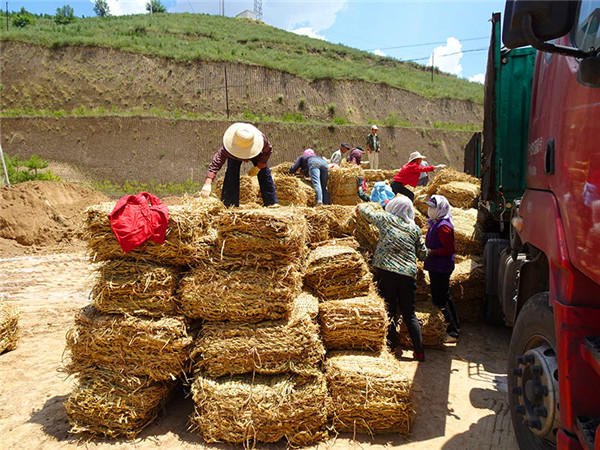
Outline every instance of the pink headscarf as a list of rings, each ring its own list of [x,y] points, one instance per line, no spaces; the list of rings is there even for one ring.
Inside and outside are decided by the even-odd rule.
[[[313,150],[309,148],[310,149],[306,149],[303,153],[304,155],[308,155],[315,156],[315,154],[314,150]]]

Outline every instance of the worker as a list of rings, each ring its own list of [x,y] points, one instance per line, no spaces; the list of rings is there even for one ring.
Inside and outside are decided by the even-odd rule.
[[[394,177],[391,186],[392,190],[396,194],[400,193],[409,197],[412,202],[414,199],[414,193],[404,186],[409,185],[416,188],[419,179],[419,174],[422,172],[431,172],[437,169],[445,168],[446,164],[441,164],[434,166],[422,166],[420,165],[425,156],[422,155],[417,151],[410,154],[408,163],[404,165]]]
[[[357,177],[358,193],[359,198],[367,202],[375,202],[380,203],[383,208],[395,195],[391,189],[388,181],[379,181],[374,184],[371,194],[366,194],[366,184],[363,176]]]
[[[402,353],[399,343],[398,332],[396,326],[400,313],[407,327],[413,346],[413,356],[415,360],[424,361],[424,353],[420,326],[415,313],[415,301],[417,265],[415,260],[424,260],[426,256],[426,247],[420,230],[414,221],[414,211],[412,203],[407,197],[397,196],[388,202],[385,208],[385,212],[375,211],[373,204],[363,203],[357,204],[357,212],[379,228],[379,237],[373,259],[373,266],[378,268],[380,279],[378,285],[380,295],[384,298],[390,318],[390,324],[388,328],[387,341],[390,348],[399,358]]]
[[[361,164],[362,154],[363,156],[364,152],[361,146],[358,146],[349,151],[348,162],[360,166]]]
[[[347,143],[341,143],[341,144],[338,150],[337,150],[333,153],[329,162],[331,164],[336,164],[338,167],[345,158],[344,154],[345,155],[349,151],[349,147]]]
[[[425,186],[427,185],[429,181],[429,177],[428,172],[420,172],[419,177],[419,182],[418,180],[417,186]],[[427,167],[429,164],[424,160],[423,159],[419,165],[423,167]]]
[[[316,196],[316,205],[319,206],[324,204],[329,205],[330,201],[329,194],[327,188],[329,170],[327,162],[322,158],[316,155],[314,151],[309,148],[303,152],[289,169],[289,173],[294,174],[299,168],[304,175],[310,177]]]
[[[371,129],[371,133],[368,134],[366,138],[366,148],[367,146],[369,165],[370,169],[378,169],[379,165],[380,139],[381,138],[377,135],[378,129],[377,125],[372,125]]]
[[[224,178],[221,199],[226,206],[239,206],[240,183],[239,178],[242,161],[251,161],[254,167],[247,174],[251,176],[257,175],[264,207],[278,204],[275,187],[268,165],[268,161],[272,153],[272,146],[264,134],[251,124],[241,123],[233,123],[225,132],[223,138],[223,144],[214,156],[208,168],[205,183],[200,193],[204,197],[208,197],[211,192],[213,182],[218,172],[227,161],[227,166]]]
[[[443,195],[432,195],[430,199],[425,202],[428,206],[428,219],[427,223],[428,229],[426,236],[425,243],[428,250],[428,254],[423,267],[429,272],[431,294],[434,305],[440,309],[447,323],[445,342],[456,342],[459,337],[459,318],[450,291],[450,278],[455,266],[454,256],[455,246],[454,229],[449,201]]]

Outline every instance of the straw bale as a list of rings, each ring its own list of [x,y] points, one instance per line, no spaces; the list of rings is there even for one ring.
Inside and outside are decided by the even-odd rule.
[[[359,213],[355,214],[356,229],[354,235],[362,247],[371,253],[375,251],[379,237],[379,228],[370,222]],[[380,204],[371,202],[367,205],[371,205],[373,210],[380,212],[384,211]]]
[[[137,248],[126,253],[123,252],[112,231],[108,215],[114,209],[115,203],[105,203],[89,207],[86,211],[87,215],[86,224],[87,231],[86,235],[91,261],[105,261],[113,259],[136,259],[156,262],[161,264],[176,265],[196,264],[200,261],[209,258],[214,249],[216,235],[213,225],[213,219],[224,206],[221,202],[212,198],[185,203],[184,205],[169,206],[169,217],[165,240],[162,245],[151,241],[147,241]]]
[[[114,260],[105,262],[98,270],[99,274],[91,295],[93,302],[98,310],[105,313],[128,313],[136,315],[149,315],[156,316],[174,314],[178,311],[175,296],[180,272],[178,268],[131,260]]]
[[[71,433],[88,433],[92,435],[102,435],[110,437],[120,437],[133,438],[156,418],[164,406],[176,384],[172,381],[154,381],[147,377],[125,376],[117,372],[95,369],[80,376],[78,385],[64,403],[71,426]]]
[[[313,249],[318,247],[334,245],[332,246],[342,246],[349,247],[355,250],[359,250],[360,246],[359,242],[353,237],[349,236],[350,237],[335,238],[313,244],[312,247]]]
[[[417,302],[424,301],[428,299],[430,294],[430,281],[429,277],[428,272],[424,270],[424,262],[420,261],[417,261],[416,289],[415,297]]]
[[[403,372],[400,363],[386,350],[379,354],[364,352],[332,352],[326,360],[325,367],[327,382],[332,401],[330,415],[334,429],[339,432],[367,433],[371,434],[395,432],[405,436],[410,434],[411,423],[416,415],[410,399],[411,381]]]
[[[455,207],[468,208],[475,207],[476,201],[480,194],[480,184],[474,184],[469,182],[459,181],[454,182],[439,186],[437,193],[447,198],[450,204]]]
[[[441,347],[443,346],[447,325],[440,310],[429,301],[421,302],[415,304],[415,313],[420,324],[423,342],[424,347]],[[406,326],[403,322],[402,317],[399,320],[399,345],[403,348],[412,349],[412,343]]]
[[[357,178],[360,176],[364,176],[364,171],[360,166],[354,165],[349,165],[331,169],[329,172],[329,178],[327,187],[333,204],[353,204],[340,202],[340,199],[347,199],[352,197],[356,199],[354,204],[358,203],[359,199],[357,195]]]
[[[480,185],[481,181],[476,177],[456,170],[448,166],[447,168],[436,171],[434,176],[425,187],[425,191],[428,196],[438,193],[438,190],[441,186],[456,182],[466,182],[477,185]]]
[[[19,312],[18,308],[14,303],[10,302],[3,298],[0,298],[0,353],[4,353],[6,351],[10,351],[15,349],[17,345],[19,332],[19,328],[18,324],[19,320]]]
[[[462,322],[476,322],[481,321],[485,286],[485,268],[481,257],[475,256],[470,256],[466,258],[457,257],[455,269],[450,278],[450,289],[452,297],[456,307],[459,318]]]
[[[326,214],[324,213],[322,208],[304,207],[299,209],[307,220],[307,243],[316,243],[329,240],[329,220]]]
[[[274,374],[290,372],[302,375],[314,375],[320,372],[320,367],[325,355],[325,349],[319,335],[319,328],[307,310],[307,298],[302,298],[301,303],[295,304],[288,319],[277,321],[264,321],[257,324],[228,322],[209,322],[205,323],[195,343],[195,348],[191,355],[196,367],[205,375],[211,377],[249,373]]]
[[[307,225],[306,220],[300,212],[293,208],[287,207],[279,208],[241,209],[228,209],[222,212],[216,219],[218,235],[218,247],[221,254],[226,256],[241,257],[246,265],[275,266],[286,265],[293,261],[301,258],[304,254]]]
[[[364,178],[367,183],[374,182],[390,180],[397,174],[398,170],[369,169],[365,169],[364,172]]]
[[[280,205],[287,206],[291,205],[298,206],[306,206],[308,202],[307,192],[302,187],[304,184],[295,176],[287,174],[275,174],[273,177],[273,181],[275,186],[277,198]]]
[[[260,193],[260,189],[257,177],[255,176],[251,177],[247,175],[242,175],[240,178],[240,188],[239,201],[240,205],[245,204],[253,204],[258,203],[262,204],[262,199]],[[220,199],[222,192],[224,178],[219,178],[214,182],[213,191],[213,198]]]
[[[415,207],[414,209],[415,215],[415,222],[418,227],[422,229],[422,230],[427,228],[427,216],[420,212],[420,210]]]
[[[355,215],[355,207],[344,205],[326,205],[318,208],[319,213],[326,215],[329,226],[330,237],[335,238],[340,238],[352,234],[353,229],[347,227],[349,219]]]
[[[314,296],[310,293],[306,291],[302,291],[296,299],[294,305],[301,310],[307,313],[311,319],[316,322],[318,317],[319,311],[319,302],[318,298]]]
[[[273,376],[257,375],[246,375],[213,379],[198,375],[191,388],[195,405],[195,411],[191,420],[199,434],[209,443],[222,441],[231,443],[276,442],[285,438],[289,444],[299,446],[312,444],[327,437],[326,425],[329,398],[324,374],[309,377],[287,374]]]
[[[319,317],[323,342],[328,350],[337,350],[354,349],[380,351],[384,345],[388,327],[387,314],[384,301],[374,292],[368,296],[339,300],[330,300],[319,304]]]
[[[451,211],[453,219],[455,240],[456,244],[456,253],[462,255],[472,255],[481,254],[482,250],[483,231],[477,222],[478,213],[476,209],[464,209],[451,207]]]
[[[372,285],[372,276],[362,255],[354,249],[349,247],[336,245],[327,245],[315,248],[309,255],[304,279],[304,283],[312,289],[319,298],[329,300],[334,300],[367,295]]]
[[[196,319],[200,318],[211,321],[220,321],[227,320],[256,323],[265,320],[277,320],[286,316],[291,309],[293,301],[300,291],[302,283],[301,275],[295,266],[284,266],[276,269],[264,268],[240,268],[236,270],[217,269],[213,266],[204,266],[193,269],[181,279],[179,291],[179,307],[185,316]]]
[[[284,162],[270,168],[270,170],[273,175],[278,174],[289,174],[289,170],[294,163],[292,162]]]
[[[157,381],[174,379],[187,369],[192,338],[188,335],[183,318],[171,317],[155,318],[113,314],[102,314],[94,306],[90,305],[80,310],[75,319],[75,325],[67,334],[67,346],[71,354],[71,362],[66,368],[67,372],[73,373],[92,369],[96,367],[138,376],[146,376]]]

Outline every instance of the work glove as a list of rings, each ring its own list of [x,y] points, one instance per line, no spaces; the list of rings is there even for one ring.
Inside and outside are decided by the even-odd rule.
[[[259,173],[260,169],[256,166],[253,166],[248,172],[248,176],[252,177],[257,175]]]
[[[212,187],[210,184],[205,184],[201,190],[200,192],[200,196],[203,197],[209,197]]]
[[[439,164],[435,166],[434,165],[435,169],[442,169],[448,167],[444,164]]]

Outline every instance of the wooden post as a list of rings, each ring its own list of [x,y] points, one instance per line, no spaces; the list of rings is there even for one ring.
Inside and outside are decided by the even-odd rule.
[[[230,114],[229,110],[228,91],[228,84],[227,75],[226,64],[224,67],[225,84],[226,104],[226,109],[227,119],[229,119]]]
[[[6,183],[7,187],[11,187],[8,175],[6,166],[2,149],[1,142],[0,145],[0,158],[2,161],[2,165],[4,173],[6,179]]]

